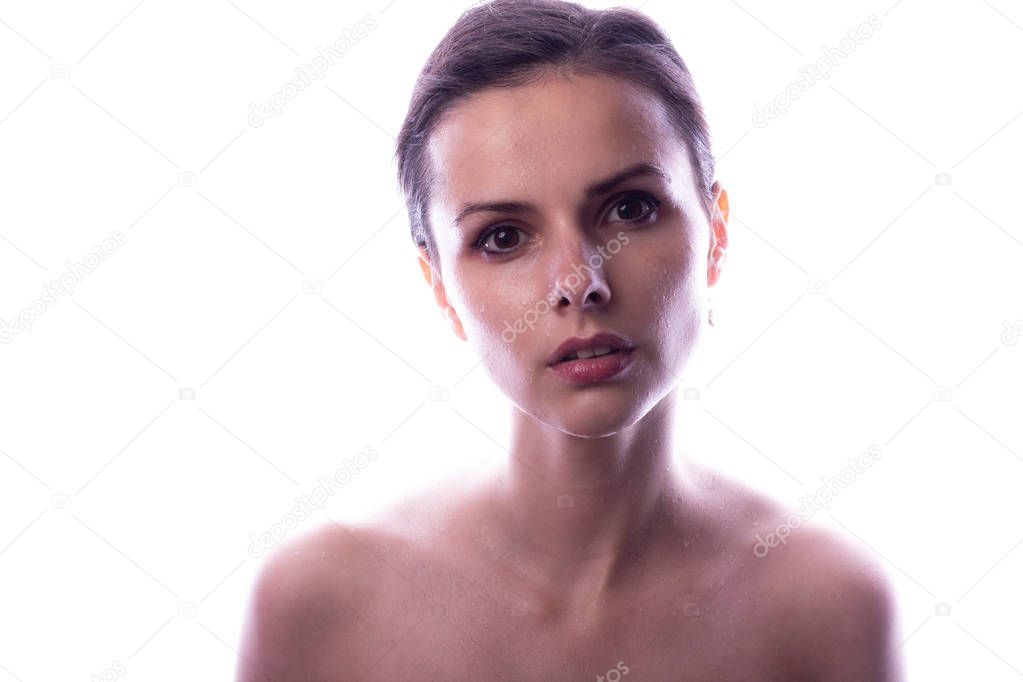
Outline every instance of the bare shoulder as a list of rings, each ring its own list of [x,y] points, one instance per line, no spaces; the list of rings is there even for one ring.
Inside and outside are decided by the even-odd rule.
[[[722,516],[720,532],[731,539],[729,543],[739,555],[745,555],[741,582],[756,604],[766,632],[776,642],[781,664],[788,670],[790,679],[811,679],[821,682],[847,680],[877,682],[899,682],[903,679],[897,649],[897,603],[889,576],[878,559],[868,548],[839,532],[799,517],[777,500],[728,477],[703,468],[695,478],[715,502],[708,507],[733,511]]]
[[[775,548],[764,560],[773,560],[774,564],[767,574],[784,585],[782,592],[784,611],[792,613],[791,628],[794,642],[802,642],[796,654],[816,679],[824,681],[852,679],[892,682],[902,679],[897,654],[897,607],[894,590],[878,559],[867,549],[836,532],[806,525],[790,535],[786,544]]]
[[[383,510],[372,519],[356,523],[329,522],[290,539],[264,559],[250,593],[235,682],[269,682],[273,680],[336,680],[338,670],[364,671],[395,642],[395,632],[408,629],[410,614],[429,613],[431,597],[444,594],[445,585],[437,585],[438,566],[456,563],[461,554],[455,551],[468,515],[467,503],[454,501],[430,489]]]
[[[783,630],[789,642],[799,643],[792,656],[816,680],[869,680],[873,682],[898,682],[902,674],[896,654],[897,606],[892,583],[876,558],[866,549],[834,531],[807,524],[790,534],[785,544],[776,547],[762,560],[768,563],[764,574],[779,587],[777,611],[783,618]]]
[[[328,523],[287,541],[264,559],[250,593],[235,678],[236,682],[266,682],[277,680],[313,678],[312,668],[316,666],[315,652],[321,650],[325,637],[330,637],[335,647],[347,627],[352,627],[368,602],[377,583],[373,579],[373,529],[349,524]]]

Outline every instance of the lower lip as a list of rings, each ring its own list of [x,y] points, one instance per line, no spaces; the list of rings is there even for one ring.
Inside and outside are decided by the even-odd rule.
[[[620,373],[629,363],[633,349],[628,350],[593,358],[573,360],[559,363],[549,366],[552,371],[562,378],[572,383],[587,383],[609,379]]]

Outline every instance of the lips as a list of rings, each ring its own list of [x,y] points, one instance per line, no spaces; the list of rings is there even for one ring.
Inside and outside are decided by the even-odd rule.
[[[560,363],[565,356],[584,349],[592,349],[598,347],[609,347],[613,350],[626,351],[634,348],[633,344],[623,337],[614,333],[603,332],[587,337],[571,337],[562,342],[547,359],[547,365],[551,366]]]

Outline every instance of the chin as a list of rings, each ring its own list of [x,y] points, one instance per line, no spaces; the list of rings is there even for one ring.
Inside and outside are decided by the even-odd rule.
[[[621,397],[611,397],[594,392],[587,396],[577,395],[575,399],[552,405],[549,395],[539,397],[545,403],[540,410],[527,403],[514,403],[517,409],[537,421],[570,435],[582,438],[599,438],[613,435],[628,428],[641,419],[645,412],[642,404],[636,401],[634,393],[623,393]]]

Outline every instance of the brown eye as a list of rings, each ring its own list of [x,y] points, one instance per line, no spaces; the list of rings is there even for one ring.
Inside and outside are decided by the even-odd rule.
[[[611,219],[610,222],[629,222],[642,220],[652,214],[657,207],[657,202],[653,200],[640,195],[631,195],[618,202],[612,209],[611,214],[611,218],[617,217],[619,220]],[[644,211],[644,204],[649,208]]]
[[[482,234],[473,245],[473,247],[488,253],[501,254],[516,247],[520,240],[518,235],[520,229],[510,226],[500,226]],[[495,248],[494,251],[483,247],[493,240]]]

